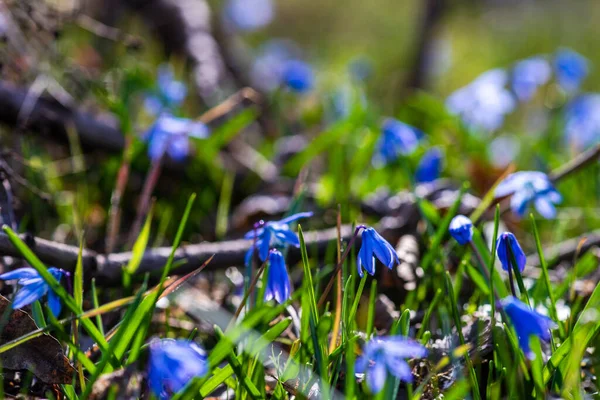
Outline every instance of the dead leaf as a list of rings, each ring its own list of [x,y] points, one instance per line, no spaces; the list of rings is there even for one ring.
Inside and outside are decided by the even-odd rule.
[[[29,370],[40,380],[49,384],[72,384],[75,370],[63,353],[63,349],[59,341],[50,335],[44,334],[5,352],[0,354],[0,361],[2,368],[12,370]],[[39,328],[26,312],[19,310],[13,310],[10,314],[9,320],[0,332],[0,345],[4,344],[20,337]],[[0,316],[4,315],[10,305],[10,300],[0,295]]]

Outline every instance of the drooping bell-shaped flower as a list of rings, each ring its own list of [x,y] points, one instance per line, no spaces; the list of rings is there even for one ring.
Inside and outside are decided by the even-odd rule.
[[[265,295],[265,302],[274,299],[277,303],[281,304],[288,300],[291,294],[291,288],[289,276],[286,267],[284,258],[281,252],[275,249],[271,249],[269,253],[269,265],[266,288]]]
[[[509,317],[518,337],[519,345],[526,356],[530,359],[535,359],[535,354],[531,351],[529,342],[532,335],[539,337],[543,341],[549,342],[551,338],[550,330],[557,326],[550,318],[540,314],[513,296],[502,299],[501,304],[504,310]]]
[[[513,256],[516,263],[516,266],[521,273],[524,269],[526,264],[526,256],[516,238],[511,232],[505,232],[500,234],[496,244],[497,250],[497,255],[502,265],[503,270],[508,271],[513,262]]]
[[[204,376],[208,371],[208,365],[205,351],[195,343],[187,340],[160,339],[150,342],[150,352],[148,368],[148,381],[151,391],[161,400],[168,399],[185,387],[191,379]]]
[[[449,231],[451,235],[459,244],[464,245],[472,241],[473,233],[473,228],[472,221],[467,217],[463,215],[456,215],[451,221],[449,227]]]
[[[370,275],[374,275],[375,271],[375,256],[383,264],[392,269],[395,264],[399,263],[399,259],[395,250],[391,244],[383,238],[380,234],[376,232],[374,228],[368,227],[363,230],[361,239],[362,241],[361,247],[358,253],[357,266],[360,277],[363,277],[363,269],[367,271]]]

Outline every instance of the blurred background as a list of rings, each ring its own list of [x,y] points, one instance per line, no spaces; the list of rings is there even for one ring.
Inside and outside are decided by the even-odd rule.
[[[149,104],[148,96],[161,91],[161,71],[169,71],[170,79],[185,85],[184,96],[170,111],[179,118],[205,122],[211,133],[186,144],[184,157],[167,156],[151,191],[156,198],[154,223],[158,232],[154,245],[164,243],[178,225],[172,221],[193,191],[200,197],[185,239],[194,241],[236,237],[262,216],[284,212],[299,175],[309,187],[309,203],[330,210],[342,203],[345,220],[352,221],[362,214],[359,202],[381,189],[395,192],[409,188],[420,158],[431,147],[441,148],[444,158],[441,175],[455,182],[470,181],[472,192],[481,197],[512,162],[512,169],[551,171],[598,141],[600,130],[596,109],[600,114],[600,101],[592,94],[599,83],[597,46],[600,5],[592,0],[560,1],[462,0],[332,0],[323,2],[294,0],[249,0],[7,1],[0,6],[0,28],[4,38],[2,45],[1,142],[6,175],[19,178],[12,191],[18,192],[14,221],[21,229],[73,242],[85,228],[87,245],[104,250],[111,225],[111,204],[121,211],[122,227],[133,222],[154,164],[150,135],[158,117]],[[556,221],[543,221],[544,235],[555,239],[598,226],[598,167],[594,167],[558,186],[566,199]],[[399,162],[382,167],[376,156],[383,121],[390,116],[415,127],[424,135],[423,146]],[[493,70],[502,72],[479,86],[468,100],[451,95]],[[285,199],[268,206],[243,201],[258,193]],[[518,82],[518,62],[533,57],[544,63],[529,67]],[[126,231],[117,227],[120,246],[124,247]],[[322,220],[326,225],[334,223],[334,213]]]

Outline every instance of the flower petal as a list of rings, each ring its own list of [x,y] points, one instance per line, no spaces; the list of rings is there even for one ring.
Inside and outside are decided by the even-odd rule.
[[[51,311],[55,317],[58,317],[62,308],[62,305],[60,297],[53,291],[49,289],[48,294],[48,305]]]
[[[0,275],[0,280],[12,280],[19,279],[17,280],[35,278],[40,278],[39,274],[34,268],[30,267],[25,267],[23,268],[15,269],[15,270],[4,273]]]
[[[407,362],[403,359],[399,357],[390,356],[386,354],[386,360],[389,372],[394,376],[402,381],[411,383],[413,381],[413,377],[412,372]]]
[[[300,245],[299,239],[297,235],[293,232],[287,229],[283,229],[276,232],[276,237],[282,241],[283,243],[291,245],[295,247],[299,247]]]
[[[266,229],[263,235],[263,238],[261,238],[260,245],[257,242],[257,244],[259,251],[259,258],[264,262],[267,258],[269,253],[271,238],[271,231],[267,229]]]
[[[35,283],[20,287],[15,296],[13,300],[12,307],[15,309],[19,309],[31,304],[37,300],[41,299],[48,291],[48,286],[43,280],[39,280],[41,281]]]
[[[300,212],[302,213],[297,213],[282,219],[277,223],[281,224],[285,224],[288,225],[293,222],[296,221],[301,218],[306,218],[311,217],[313,216],[313,212]]]
[[[539,196],[535,199],[534,204],[536,209],[544,218],[549,219],[554,219],[556,216],[556,209],[550,200],[546,197]]]
[[[367,383],[372,393],[376,394],[380,392],[383,388],[385,384],[387,373],[385,361],[383,354],[381,352],[381,356],[377,356],[373,365],[369,366],[367,374]]]

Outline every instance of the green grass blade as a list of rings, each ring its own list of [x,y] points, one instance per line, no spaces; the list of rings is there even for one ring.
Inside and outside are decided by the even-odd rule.
[[[47,269],[41,261],[10,227],[4,225],[3,230],[7,235],[12,244],[16,247],[27,261],[40,275],[44,280],[62,301],[69,310],[77,315],[84,313],[81,308],[77,307],[75,300],[67,292]],[[85,319],[81,321],[83,327],[103,352],[108,351],[108,344],[104,337],[90,320]],[[115,368],[119,368],[119,362],[112,356],[111,363]]]
[[[465,340],[462,331],[462,324],[459,313],[458,306],[457,306],[452,285],[450,274],[446,271],[445,277],[445,281],[447,293],[448,293],[449,305],[461,345],[465,346]],[[476,374],[471,360],[467,351],[464,355],[472,388],[473,398],[476,400],[480,399],[479,387]]]

